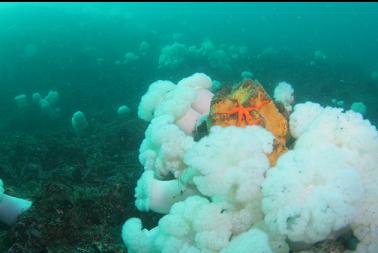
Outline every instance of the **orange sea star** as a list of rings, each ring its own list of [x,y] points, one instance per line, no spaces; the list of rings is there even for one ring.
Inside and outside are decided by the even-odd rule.
[[[270,164],[274,166],[277,160],[287,149],[286,144],[288,132],[288,120],[280,111],[259,82],[251,80],[244,80],[234,88],[222,90],[216,93],[212,100],[209,116],[207,122],[208,130],[213,126],[227,127],[233,125],[240,127],[255,125],[259,125],[273,134],[275,138],[272,152],[268,156]]]
[[[214,114],[225,114],[232,115],[237,113],[238,115],[236,126],[240,127],[242,125],[243,121],[244,117],[245,118],[246,124],[249,125],[256,125],[261,123],[259,121],[253,122],[253,120],[251,114],[252,111],[256,111],[260,110],[263,106],[267,105],[267,104],[272,101],[266,100],[268,101],[264,101],[258,105],[249,107],[245,107],[237,101],[238,106],[235,108],[227,112],[217,112]]]

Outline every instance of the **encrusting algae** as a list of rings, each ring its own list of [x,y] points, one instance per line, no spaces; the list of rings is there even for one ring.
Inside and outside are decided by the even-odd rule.
[[[214,125],[218,125],[224,127],[234,125],[238,127],[244,127],[254,125],[260,125],[272,133],[275,137],[274,148],[273,152],[269,156],[270,165],[274,166],[277,160],[280,155],[287,151],[286,145],[288,130],[288,122],[286,117],[281,113],[279,111],[273,100],[272,100],[259,82],[248,79],[243,81],[237,88],[232,90],[229,94],[224,94],[224,92],[218,92],[214,97],[212,101],[208,121],[208,128]]]

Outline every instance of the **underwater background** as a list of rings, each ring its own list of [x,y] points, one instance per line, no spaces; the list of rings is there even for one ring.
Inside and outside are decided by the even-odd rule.
[[[261,82],[270,95],[279,81],[286,81],[294,86],[296,102],[316,101],[322,105],[339,106],[349,110],[354,102],[362,102],[367,110],[364,116],[375,126],[378,122],[378,3],[0,3],[0,176],[8,194],[33,200],[33,208],[19,219],[15,226],[0,226],[0,252],[127,252],[120,236],[121,227],[126,218],[134,216],[143,217],[147,227],[155,226],[160,215],[138,212],[134,206],[134,187],[143,170],[138,160],[138,152],[148,124],[137,117],[138,102],[152,82],[159,79],[177,81],[196,72],[203,72],[226,86],[240,82],[246,73]],[[44,97],[50,91],[59,92],[59,100],[47,111],[32,102],[32,93],[39,93]],[[71,124],[71,117],[77,111],[83,111],[88,121],[88,127],[81,135],[76,134]],[[117,115],[117,110],[124,104],[131,110],[126,116]],[[26,95],[25,105],[14,98],[21,94]],[[192,52],[202,50],[200,54]]]

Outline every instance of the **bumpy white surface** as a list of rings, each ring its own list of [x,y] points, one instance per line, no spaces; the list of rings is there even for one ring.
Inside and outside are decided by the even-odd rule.
[[[182,90],[169,93],[164,102],[170,101],[165,110],[161,109],[166,118],[162,117],[151,123],[150,129],[141,148],[141,161],[147,170],[157,171],[156,176],[164,177],[172,173],[183,183],[196,186],[202,195],[209,197],[210,201],[199,196],[193,196],[173,205],[169,214],[160,219],[159,226],[149,232],[141,230],[141,224],[135,221],[130,223],[135,225],[130,227],[131,235],[124,240],[132,252],[191,252],[241,252],[250,248],[257,252],[261,249],[267,252],[287,252],[287,248],[281,247],[285,235],[293,242],[311,244],[332,237],[349,224],[360,241],[356,253],[377,253],[378,229],[378,206],[375,202],[378,198],[378,187],[376,183],[378,176],[378,134],[376,129],[358,113],[350,111],[344,112],[341,108],[324,107],[310,102],[296,105],[289,122],[292,136],[297,139],[293,149],[280,157],[275,168],[269,169],[269,162],[266,156],[273,150],[273,136],[267,131],[257,126],[243,128],[231,127],[223,128],[214,126],[208,135],[195,144],[191,138],[187,146],[180,146],[186,136],[174,123],[179,115],[180,106],[188,106],[190,99],[179,106],[176,103],[189,94]],[[183,80],[179,86],[193,90],[192,83],[182,85],[189,80],[207,80],[198,74]],[[265,215],[265,220],[272,234],[255,225],[263,219],[263,211]],[[133,247],[139,243],[142,247],[133,251]],[[209,86],[206,81],[200,88]],[[138,238],[144,238],[144,246]],[[177,108],[171,109],[176,104]]]
[[[192,181],[200,192],[205,195],[210,197],[214,202],[221,202],[223,206],[232,217],[233,233],[239,233],[246,230],[255,222],[262,219],[261,210],[261,192],[260,187],[264,177],[264,173],[269,169],[269,162],[267,156],[272,150],[273,140],[273,135],[261,127],[255,126],[243,128],[239,128],[233,126],[225,128],[216,126],[212,127],[209,135],[203,138],[188,151],[184,159],[189,168],[183,175],[185,181]]]
[[[154,82],[150,85],[146,94],[142,96],[141,100],[138,107],[138,117],[146,121],[150,121],[153,119],[155,111],[158,105],[162,102],[165,97],[167,93],[176,88],[175,84],[169,81],[166,81],[161,80]]]
[[[242,253],[289,253],[289,247],[285,241],[285,237],[272,232],[262,221],[249,229],[247,231],[232,237],[232,239],[228,246],[221,251],[221,253],[235,253],[233,252]]]
[[[193,88],[186,86],[177,86],[176,88],[168,93],[162,101],[160,105],[156,108],[155,115],[157,117],[167,114],[173,116],[177,120],[184,116],[189,109],[192,103],[195,99],[197,94]]]
[[[343,112],[343,109],[328,107],[324,108],[317,104],[311,103],[297,104],[294,111],[290,117],[290,124],[292,135],[298,139],[295,146],[296,149],[307,149],[317,147],[323,147],[329,145],[335,145],[345,153],[345,161],[359,173],[361,179],[364,196],[358,210],[357,217],[353,220],[352,225],[355,234],[361,241],[357,252],[376,252],[378,237],[378,226],[377,219],[378,207],[375,203],[378,196],[378,188],[376,182],[378,175],[378,133],[376,127],[372,125],[368,120],[364,120],[361,114],[351,111]]]
[[[171,174],[178,178],[182,170],[186,168],[186,166],[183,162],[183,157],[188,150],[194,143],[193,138],[187,135],[178,127],[174,123],[174,118],[168,115],[164,115],[153,119],[147,129],[145,134],[145,138],[142,143],[139,152],[139,160],[146,170],[154,170],[156,178],[162,178]]]
[[[141,220],[138,218],[129,218],[125,223],[122,228],[122,238],[127,248],[129,253],[157,253],[159,252],[154,245],[154,241],[158,233],[158,228],[150,229],[152,230],[143,229]]]
[[[228,246],[219,253],[236,253],[234,252],[243,253],[251,253],[249,252],[258,253],[274,253],[270,247],[269,242],[269,238],[267,234],[262,231],[258,229],[252,228],[246,232],[239,235],[232,239],[232,240]]]
[[[141,177],[138,181],[135,190],[135,205],[139,211],[151,211],[164,214],[168,213],[173,204],[177,202],[185,200],[188,197],[199,193],[191,187],[187,187],[177,180],[176,179],[168,180],[159,180],[154,178],[153,171],[148,170],[143,173]]]
[[[196,73],[179,81],[178,86],[183,86],[190,87],[196,89],[210,89],[212,85],[212,80],[206,74],[202,73]]]
[[[274,92],[274,100],[283,104],[288,112],[291,112],[292,108],[292,106],[291,106],[294,101],[294,90],[290,83],[285,82],[281,82],[275,87]]]
[[[290,240],[299,242],[314,243],[324,239],[351,223],[356,216],[360,204],[364,196],[362,183],[358,172],[348,164],[344,153],[337,147],[331,145],[327,147],[308,149],[300,149],[289,151],[280,157],[275,167],[268,171],[267,177],[263,184],[263,210],[266,215],[265,220],[272,230],[287,235]]]
[[[289,124],[290,128],[290,132],[293,137],[297,139],[304,133],[314,120],[322,111],[323,109],[319,104],[310,102],[305,102],[307,103],[296,104],[293,112],[290,116]]]
[[[352,225],[352,227],[354,234],[360,241],[360,242],[356,251],[358,253],[374,253],[378,252],[378,201],[377,203],[378,195],[378,187],[375,187],[374,191],[367,192],[367,197],[362,206],[359,214],[357,218]]]
[[[254,198],[254,195],[259,193],[264,174],[269,167],[269,162],[266,155],[272,151],[273,135],[263,128],[256,126],[241,128],[232,126],[225,128],[216,126],[212,127],[209,135],[203,138],[188,151],[185,157],[185,163],[198,173],[193,180],[201,193],[212,198],[225,201],[231,203],[244,203],[249,201]]]
[[[157,247],[163,252],[170,253],[183,252],[203,252],[214,253],[218,252],[228,244],[231,236],[231,223],[228,215],[222,212],[222,208],[218,204],[211,203],[206,199],[198,196],[194,196],[187,199],[183,202],[176,203],[171,209],[170,213],[162,218],[159,222],[159,233],[156,240]]]
[[[180,120],[190,110],[193,103],[197,104],[201,103],[197,98],[200,91],[210,89],[213,81],[206,75],[202,73],[196,73],[188,77],[184,78],[176,85],[169,81],[158,81],[151,84],[146,94],[142,98],[138,108],[138,115],[142,120],[150,121],[155,117],[166,115],[172,115],[176,121]]]

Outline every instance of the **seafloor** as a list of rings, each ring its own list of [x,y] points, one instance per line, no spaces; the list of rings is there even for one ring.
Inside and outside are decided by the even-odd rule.
[[[10,132],[1,136],[0,159],[0,173],[7,184],[7,193],[34,200],[32,208],[21,217],[15,226],[0,229],[0,252],[123,252],[127,252],[121,241],[120,232],[120,227],[127,216],[147,216],[136,212],[133,203],[133,188],[142,168],[138,163],[138,148],[140,141],[143,137],[146,124],[134,118],[126,120],[117,120],[107,124],[94,126],[85,134],[78,137],[69,131],[61,131],[54,133],[46,133],[36,132],[32,134],[19,132],[14,133]],[[149,214],[147,221],[156,222],[154,215]]]

